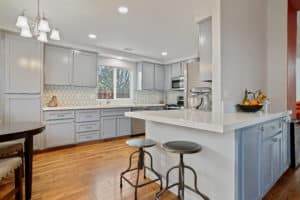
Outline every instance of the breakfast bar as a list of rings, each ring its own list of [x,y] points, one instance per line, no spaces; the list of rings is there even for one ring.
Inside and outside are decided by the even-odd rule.
[[[198,177],[198,188],[211,199],[216,200],[233,200],[262,199],[263,197],[286,170],[289,165],[289,155],[287,123],[289,119],[290,112],[272,113],[266,114],[262,112],[252,113],[232,113],[224,114],[207,112],[203,112],[196,110],[184,109],[186,110],[128,112],[125,116],[146,120],[146,138],[154,140],[160,144],[150,150],[154,160],[154,168],[162,175],[164,179],[169,168],[178,164],[179,160],[178,156],[168,153],[162,149],[161,144],[171,141],[188,141],[195,142],[202,146],[202,150],[200,153],[188,155],[184,157],[184,162],[196,170]],[[193,186],[193,174],[187,171],[185,175],[185,181],[187,185]],[[186,191],[186,199],[192,200],[200,198],[190,191]],[[179,179],[177,174],[172,174],[170,178],[170,182],[175,182]],[[171,191],[176,193],[176,189]]]

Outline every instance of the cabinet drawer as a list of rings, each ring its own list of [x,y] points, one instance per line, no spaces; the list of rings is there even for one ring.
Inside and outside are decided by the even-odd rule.
[[[46,121],[51,120],[69,119],[73,119],[75,116],[74,111],[52,111],[50,112],[45,112],[45,119]]]
[[[264,124],[263,127],[263,137],[264,139],[275,136],[277,134],[282,131],[283,127],[282,120],[274,120],[276,121],[271,121]]]
[[[76,132],[82,132],[91,131],[95,131],[100,130],[100,121],[98,122],[93,122],[77,123],[76,126]]]
[[[93,132],[77,133],[76,136],[76,142],[78,143],[90,141],[97,140],[101,137],[99,137],[100,135],[101,134],[97,131]]]
[[[125,111],[126,112],[130,112],[130,108],[125,108],[123,109],[102,109],[101,112],[101,116],[113,116],[120,115],[124,116]]]
[[[76,111],[76,122],[81,122],[96,121],[100,120],[100,114],[99,110],[83,110],[79,111]]]

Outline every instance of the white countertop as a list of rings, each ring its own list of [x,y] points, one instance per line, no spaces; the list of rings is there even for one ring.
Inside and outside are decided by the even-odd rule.
[[[49,107],[45,107],[44,106],[43,111],[48,111],[65,110],[74,110],[91,109],[97,109],[114,108],[125,108],[142,107],[162,107],[166,105],[164,104],[104,104],[102,105],[95,105],[77,106],[67,106]]]
[[[129,117],[147,120],[162,123],[191,128],[196,129],[205,130],[218,133],[223,133],[229,130],[234,130],[253,125],[267,121],[279,118],[289,116],[290,112],[273,113],[265,114],[261,112],[253,113],[232,113],[220,114],[208,112],[204,112],[196,110],[184,109],[186,110],[175,110],[153,111],[146,111],[128,112],[124,114]]]

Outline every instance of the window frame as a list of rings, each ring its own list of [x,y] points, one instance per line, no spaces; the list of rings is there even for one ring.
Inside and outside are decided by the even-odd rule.
[[[96,66],[98,67],[96,68],[101,67],[108,67],[113,69],[113,98],[111,99],[100,99],[98,98],[98,94],[95,96],[97,96],[97,100],[101,101],[102,100],[132,100],[133,98],[133,70],[131,68],[127,67],[114,66],[108,65],[100,65],[102,64]],[[120,69],[127,70],[129,73],[129,98],[117,98],[117,70]],[[97,74],[96,72],[97,80],[97,94],[99,89],[98,84],[98,73]],[[98,72],[98,68],[97,70],[97,72]]]

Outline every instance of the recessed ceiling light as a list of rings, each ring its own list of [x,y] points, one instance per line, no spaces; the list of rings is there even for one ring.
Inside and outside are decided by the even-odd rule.
[[[162,56],[167,56],[169,54],[166,52],[162,52],[162,54],[161,52]]]
[[[118,55],[117,59],[122,60],[124,58],[119,56]]]
[[[118,9],[118,12],[122,14],[127,14],[128,12],[128,8],[124,6],[120,6]]]
[[[98,37],[94,34],[90,34],[87,36],[91,39],[96,39]]]

